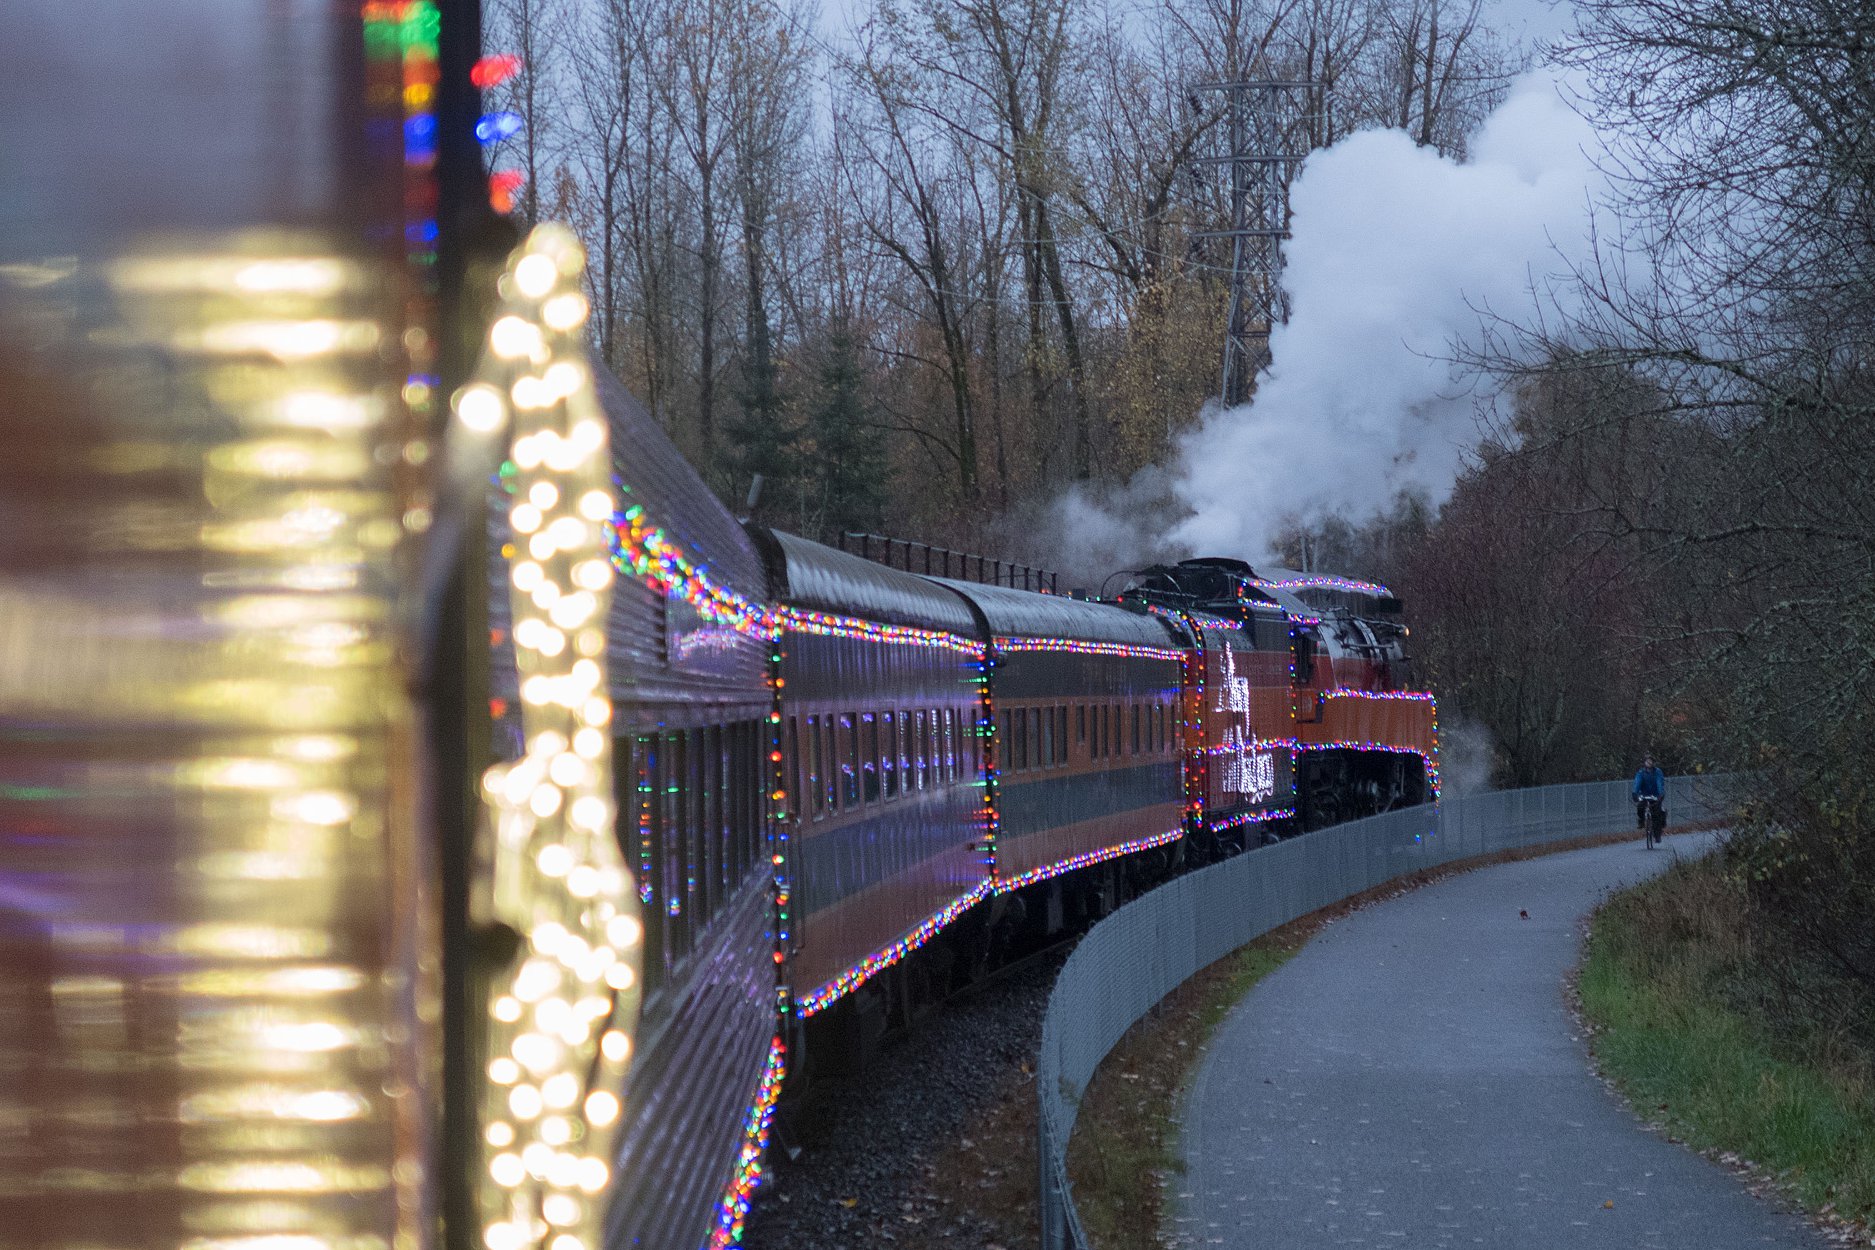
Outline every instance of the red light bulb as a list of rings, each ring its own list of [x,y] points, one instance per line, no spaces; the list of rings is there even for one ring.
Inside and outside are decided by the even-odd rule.
[[[483,57],[474,64],[470,74],[472,83],[478,90],[488,90],[505,82],[519,72],[523,63],[519,56],[511,54],[496,54]]]

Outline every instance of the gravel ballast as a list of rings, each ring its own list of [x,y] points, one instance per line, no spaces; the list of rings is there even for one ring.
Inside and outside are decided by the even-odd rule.
[[[942,1007],[908,1035],[888,1040],[874,1064],[861,1076],[824,1079],[796,1101],[785,1101],[770,1145],[768,1181],[758,1193],[743,1242],[751,1250],[859,1250],[890,1244],[996,1248],[1011,1245],[1034,1221],[1034,1189],[1032,1065],[1050,990],[1068,951],[1063,946]]]

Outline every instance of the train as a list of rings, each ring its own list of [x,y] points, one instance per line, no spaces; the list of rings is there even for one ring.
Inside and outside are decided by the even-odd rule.
[[[909,572],[730,514],[625,388],[597,369],[623,494],[612,555],[621,577],[608,629],[618,745],[617,830],[637,870],[645,926],[643,1010],[607,1246],[733,1245],[746,1214],[781,1077],[861,1067],[882,1034],[1018,953],[1092,921],[1172,874],[1334,822],[1430,800],[1437,792],[1437,721],[1433,696],[1414,687],[1401,603],[1378,584],[1204,557],[1137,570],[1110,600]],[[494,704],[517,750],[515,666],[497,654]],[[513,497],[498,493],[489,519],[497,585],[513,538],[502,527]]]
[[[1401,602],[1373,583],[1205,557],[1135,570],[1117,595],[1056,594],[894,568],[734,515],[591,350],[583,253],[566,230],[515,228],[477,140],[489,76],[473,0],[370,0],[355,6],[199,6],[98,22],[42,1],[9,16],[8,113],[26,143],[0,202],[0,506],[9,540],[0,559],[0,1057],[9,1072],[0,1208],[21,1245],[187,1245],[193,1250],[689,1250],[739,1241],[782,1088],[863,1063],[886,1027],[1176,873],[1344,819],[1437,797],[1437,706],[1414,681]]]

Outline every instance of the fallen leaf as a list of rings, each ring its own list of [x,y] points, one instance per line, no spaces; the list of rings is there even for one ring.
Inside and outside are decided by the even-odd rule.
[[[1603,1205],[1605,1209],[1613,1209],[1614,1205],[1613,1200],[1606,1200]]]
[[[855,1196],[847,1198],[838,1198],[837,1203],[847,1209],[852,1209],[857,1206],[858,1200]]]

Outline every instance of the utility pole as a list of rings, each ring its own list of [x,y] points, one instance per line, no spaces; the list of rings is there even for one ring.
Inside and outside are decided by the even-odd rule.
[[[1296,167],[1307,154],[1307,123],[1319,107],[1319,84],[1307,80],[1243,79],[1195,84],[1191,91],[1224,95],[1227,153],[1196,159],[1196,164],[1228,168],[1230,181],[1231,227],[1227,230],[1200,232],[1199,238],[1230,238],[1232,245],[1230,296],[1219,394],[1226,407],[1238,406],[1247,400],[1255,377],[1270,363],[1269,336],[1274,326],[1287,318],[1288,308],[1278,280],[1281,264],[1280,242],[1288,237],[1289,215],[1288,186]]]

